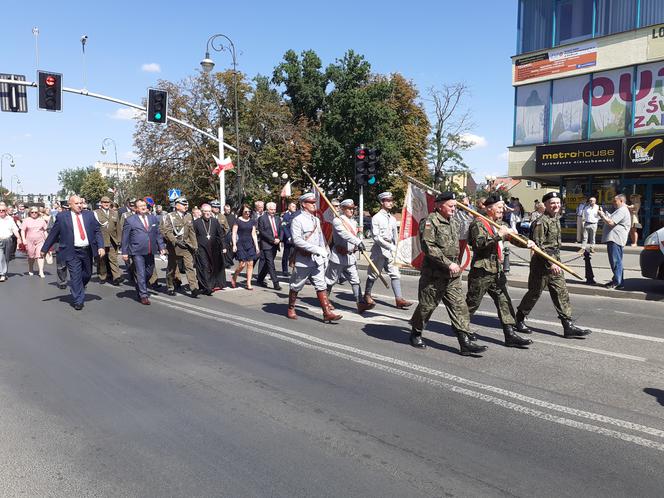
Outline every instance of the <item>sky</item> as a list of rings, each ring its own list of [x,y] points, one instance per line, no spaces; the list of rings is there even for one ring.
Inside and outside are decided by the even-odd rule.
[[[204,54],[208,37],[221,32],[233,40],[238,53],[238,69],[252,77],[258,74],[270,75],[287,50],[315,50],[325,66],[351,49],[365,56],[374,72],[384,74],[398,72],[415,83],[424,102],[427,89],[464,81],[471,90],[465,106],[472,112],[476,145],[463,155],[478,182],[488,175],[502,175],[507,173],[507,147],[512,144],[513,90],[511,83],[511,57],[516,51],[517,0],[361,1],[310,2],[304,1],[277,2],[261,0],[241,2],[190,0],[186,2],[140,1],[55,2],[38,0],[25,4],[12,3],[11,22],[5,5],[3,29],[4,48],[0,53],[0,73],[23,74],[30,81],[36,81],[36,54],[33,27],[38,27],[39,65],[40,70],[62,73],[64,87],[79,88],[139,104],[160,79],[176,82],[196,73]],[[56,113],[37,110],[37,90],[28,88],[28,114],[0,112],[0,154],[12,154],[16,166],[10,169],[8,157],[3,161],[3,185],[8,188],[20,179],[23,193],[55,193],[59,188],[56,176],[61,169],[90,166],[99,160],[113,162],[113,146],[105,157],[100,152],[102,142],[107,136],[116,142],[119,162],[130,162],[136,157],[133,151],[134,122],[127,107],[70,93],[63,94],[63,111]],[[225,52],[211,52],[217,71],[231,67],[231,57]],[[88,38],[83,57],[80,39],[85,34]]]

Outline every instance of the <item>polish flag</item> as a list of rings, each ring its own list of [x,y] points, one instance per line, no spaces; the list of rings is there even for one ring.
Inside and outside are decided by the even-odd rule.
[[[281,190],[280,197],[285,198],[289,198],[292,194],[291,187],[291,183],[292,182],[288,181]]]
[[[234,168],[234,166],[230,157],[227,157],[222,160],[220,160],[217,156],[213,155],[216,165],[212,172],[213,175],[219,175],[223,171],[230,170]]]

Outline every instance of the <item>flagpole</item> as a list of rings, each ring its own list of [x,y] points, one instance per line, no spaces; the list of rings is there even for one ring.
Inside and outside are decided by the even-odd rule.
[[[222,169],[219,175],[220,200],[221,208],[221,212],[224,213],[225,199],[225,169]],[[219,143],[219,156],[221,161],[225,160],[224,159],[224,155],[223,128],[219,127],[218,131]]]

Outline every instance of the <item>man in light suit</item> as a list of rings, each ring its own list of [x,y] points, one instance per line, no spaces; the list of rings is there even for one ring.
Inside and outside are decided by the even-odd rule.
[[[257,222],[257,228],[260,247],[264,257],[264,263],[258,274],[256,283],[261,286],[266,287],[265,278],[268,272],[276,290],[281,290],[275,267],[275,258],[280,248],[280,244],[283,237],[281,229],[281,221],[280,217],[276,215],[276,204],[273,202],[268,202],[266,206],[267,212],[260,217]]]
[[[70,289],[73,299],[73,306],[77,311],[84,307],[85,289],[92,275],[92,259],[96,254],[102,259],[105,255],[104,243],[100,228],[100,224],[90,210],[83,210],[83,205],[80,197],[73,195],[68,200],[70,210],[61,212],[56,216],[56,220],[41,250],[42,258],[55,243],[59,243],[59,250],[62,258],[66,263],[70,278]]]
[[[135,206],[135,214],[127,217],[122,230],[122,236],[123,260],[128,261],[132,257],[135,269],[135,284],[140,302],[144,305],[151,305],[147,288],[148,282],[153,273],[155,261],[154,254],[166,254],[165,244],[159,229],[159,221],[156,215],[149,214],[146,202],[142,200],[137,200]]]

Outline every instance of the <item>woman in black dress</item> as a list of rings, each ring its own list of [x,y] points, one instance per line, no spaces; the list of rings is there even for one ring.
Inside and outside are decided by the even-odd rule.
[[[237,267],[231,278],[231,287],[235,288],[237,285],[237,279],[242,270],[246,267],[247,282],[246,287],[249,290],[253,290],[251,284],[254,260],[256,259],[259,249],[256,231],[256,221],[251,219],[251,208],[246,204],[244,204],[234,225],[232,231],[233,251],[236,255],[238,262]]]

